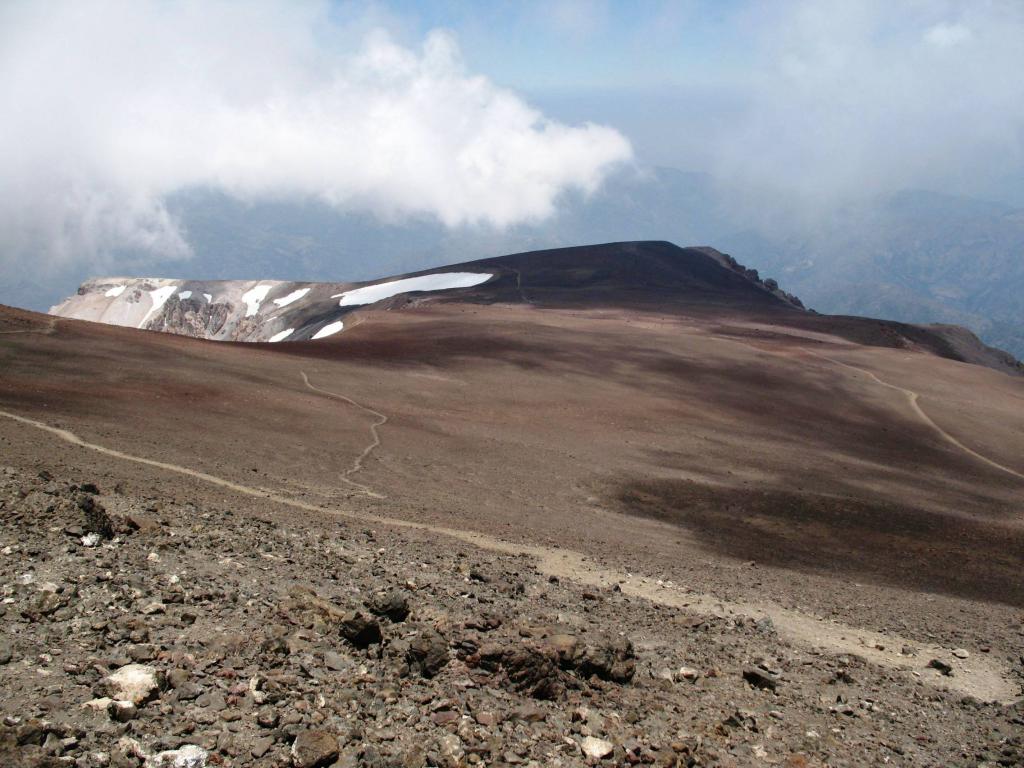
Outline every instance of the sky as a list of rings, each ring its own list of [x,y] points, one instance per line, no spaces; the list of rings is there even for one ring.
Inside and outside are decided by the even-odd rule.
[[[466,225],[500,228],[557,217],[559,202],[568,193],[590,194],[621,170],[661,165],[708,173],[741,196],[768,204],[785,199],[789,215],[812,218],[851,201],[911,187],[993,198],[1024,195],[1024,7],[1018,0],[694,0],[623,2],[610,0],[351,2],[323,0],[57,0],[47,3],[11,0],[0,5],[0,279],[25,268],[55,271],[126,249],[164,257],[190,254],[189,238],[164,204],[171,195],[192,188],[211,188],[242,200],[312,200],[391,222],[429,219],[455,229]]]

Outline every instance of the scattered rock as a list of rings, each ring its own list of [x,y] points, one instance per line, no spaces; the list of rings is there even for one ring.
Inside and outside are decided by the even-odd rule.
[[[411,668],[426,678],[432,678],[449,663],[449,646],[447,640],[438,632],[431,628],[423,628],[410,642],[406,657],[407,662]]]
[[[393,591],[374,597],[368,604],[370,611],[376,615],[388,618],[391,622],[398,623],[405,621],[410,612],[407,599],[400,592]]]
[[[182,746],[177,749],[164,751],[146,759],[145,768],[205,768],[209,757],[208,753],[199,746],[189,744]]]
[[[128,701],[139,706],[154,698],[160,690],[160,681],[156,668],[139,664],[129,664],[119,669],[104,680],[108,694],[113,700]]]
[[[342,636],[357,648],[365,648],[373,644],[380,644],[383,638],[379,622],[374,617],[365,615],[359,611],[350,611],[343,616],[340,625],[340,631]]]
[[[744,680],[753,687],[764,690],[776,691],[778,686],[778,676],[760,667],[749,667],[743,671],[742,675]]]
[[[306,730],[298,733],[291,747],[292,763],[295,768],[322,768],[329,765],[335,761],[339,754],[339,743],[335,736],[325,731],[319,730]]]
[[[112,521],[105,509],[92,495],[84,495],[78,499],[78,507],[82,511],[84,519],[84,527],[87,531],[98,535],[106,539],[111,539],[114,535],[114,526]]]
[[[584,738],[580,744],[581,749],[584,754],[591,759],[600,760],[607,758],[614,752],[614,746],[611,742],[595,737],[589,736]]]

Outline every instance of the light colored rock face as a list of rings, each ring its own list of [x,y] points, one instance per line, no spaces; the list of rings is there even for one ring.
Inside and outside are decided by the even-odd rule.
[[[203,768],[207,765],[208,753],[197,745],[185,745],[177,749],[161,752],[145,759],[145,768]]]
[[[331,283],[303,283],[276,281],[196,281],[155,278],[94,278],[82,284],[77,294],[50,309],[51,315],[215,340],[255,342],[284,342],[325,338],[343,330],[345,315],[364,306],[405,294],[437,295],[441,292],[474,287],[492,279],[491,273],[438,272],[416,277],[381,281],[370,284]]]
[[[588,736],[581,743],[581,749],[587,757],[598,760],[603,759],[612,754],[614,747],[612,743],[608,741],[594,737]]]
[[[159,689],[159,682],[156,670],[149,666],[137,664],[129,664],[119,669],[106,678],[107,691],[112,699],[120,701],[128,701],[138,706],[155,696]]]

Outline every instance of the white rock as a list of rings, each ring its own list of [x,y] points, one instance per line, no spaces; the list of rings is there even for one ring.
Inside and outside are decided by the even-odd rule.
[[[146,759],[145,768],[203,768],[207,765],[208,753],[203,749],[195,745],[184,745],[178,749],[161,752]]]
[[[952,650],[952,654],[953,656],[960,659],[965,659],[969,658],[969,653],[967,650],[960,648]]]
[[[159,683],[156,670],[149,666],[137,664],[129,664],[119,669],[104,680],[113,699],[133,702],[136,705],[140,705],[156,694],[159,688]]]
[[[594,737],[588,736],[582,740],[580,746],[584,754],[593,759],[603,759],[611,755],[614,749],[614,745],[608,741]]]
[[[101,539],[100,535],[94,532],[91,532],[82,537],[81,540],[82,545],[90,548],[98,545]]]
[[[108,706],[107,711],[110,717],[115,721],[124,723],[134,719],[137,715],[137,707],[133,702],[124,700],[112,700]]]
[[[101,697],[103,698],[98,698],[85,702],[81,706],[84,708],[90,708],[97,711],[106,712],[113,700],[108,697]]]
[[[693,668],[684,666],[679,668],[677,674],[678,678],[684,679],[692,682],[698,679],[700,675],[699,671]]]

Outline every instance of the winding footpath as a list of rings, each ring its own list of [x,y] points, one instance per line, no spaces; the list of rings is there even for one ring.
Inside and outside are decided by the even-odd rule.
[[[607,588],[617,584],[623,593],[659,604],[707,615],[770,618],[779,634],[801,645],[837,654],[856,654],[880,666],[909,673],[933,685],[945,687],[986,701],[1013,702],[1019,697],[1018,688],[1011,679],[1008,669],[995,659],[973,657],[967,661],[957,661],[957,676],[945,678],[926,666],[926,660],[949,657],[949,650],[943,647],[913,643],[920,650],[916,657],[906,657],[893,649],[911,642],[896,635],[878,633],[826,620],[767,602],[755,604],[718,600],[715,596],[696,593],[681,585],[602,567],[584,554],[565,549],[517,544],[482,533],[354,511],[327,508],[174,464],[141,457],[84,440],[74,433],[27,417],[0,410],[0,417],[46,432],[71,445],[114,458],[182,475],[250,497],[258,498],[302,511],[342,517],[360,522],[445,536],[493,552],[534,557],[541,574],[568,579],[582,585]],[[314,388],[310,388],[355,403],[346,397]],[[382,414],[355,404],[360,408],[384,418]]]
[[[382,499],[386,497],[367,486],[350,479],[352,475],[362,470],[364,460],[377,448],[382,444],[378,429],[388,422],[388,417],[382,413],[359,403],[344,394],[329,391],[313,385],[305,371],[299,371],[306,387],[315,392],[342,401],[375,417],[375,421],[369,427],[372,438],[370,442],[356,458],[350,468],[342,473],[341,480],[346,483],[355,487],[365,494],[375,498]]]
[[[806,350],[809,354],[832,363],[865,375],[881,386],[900,392],[906,397],[911,408],[920,420],[932,428],[942,439],[989,466],[1018,478],[1024,481],[1024,473],[1015,470],[991,459],[965,445],[941,427],[923,410],[918,402],[920,394],[912,390],[886,382],[870,371],[859,367],[811,350]]]

